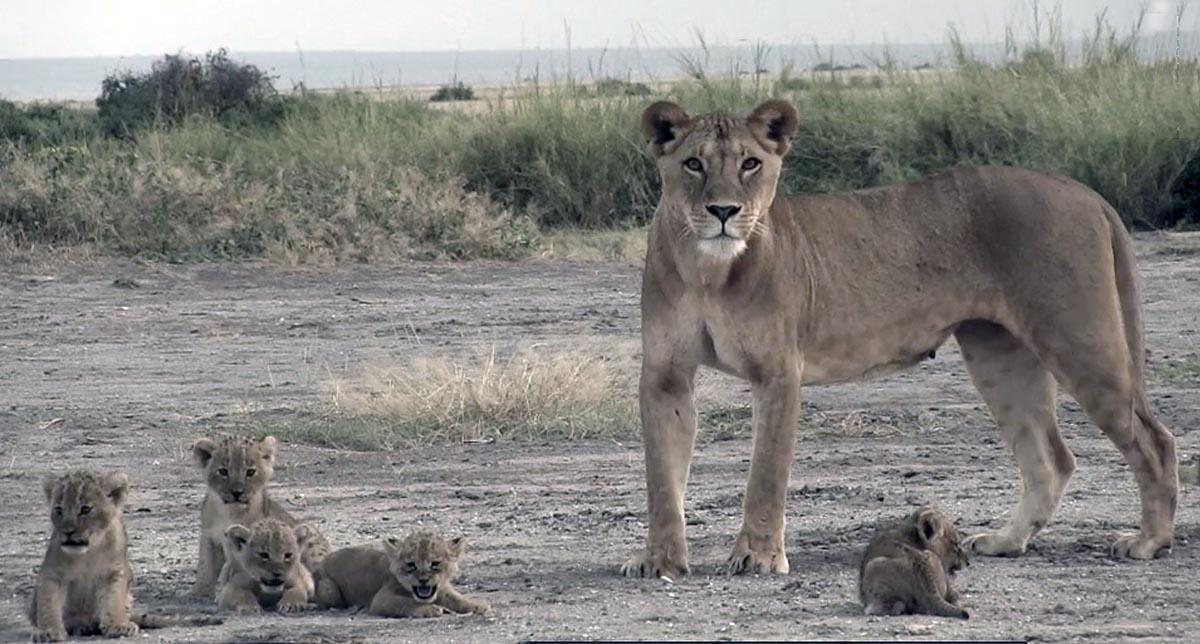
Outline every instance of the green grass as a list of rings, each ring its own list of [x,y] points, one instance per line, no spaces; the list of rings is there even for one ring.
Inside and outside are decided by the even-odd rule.
[[[638,114],[653,97],[636,92],[587,93],[569,84],[441,109],[416,100],[378,101],[360,95],[304,96],[271,126],[235,125],[200,116],[140,131],[129,141],[104,138],[90,111],[44,106],[0,110],[0,232],[7,245],[91,246],[106,252],[168,260],[264,257],[284,262],[392,261],[415,257],[456,259],[567,255],[569,231],[636,229],[647,221],[657,201],[657,176],[637,131]],[[986,67],[964,53],[945,71],[902,72],[883,67],[865,80],[829,72],[748,79],[687,67],[691,77],[661,92],[696,113],[717,109],[744,113],[766,97],[781,96],[795,102],[803,119],[783,174],[785,192],[819,192],[847,190],[912,179],[956,165],[1010,164],[1063,173],[1091,186],[1115,205],[1129,224],[1161,228],[1198,223],[1200,203],[1200,63],[1194,60],[1141,64],[1130,53],[1130,41],[1099,31],[1084,62],[1068,66],[1054,43],[1014,54],[1010,63]],[[621,241],[595,255],[625,256]]]

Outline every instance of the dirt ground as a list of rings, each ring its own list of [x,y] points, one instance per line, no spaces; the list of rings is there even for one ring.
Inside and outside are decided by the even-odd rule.
[[[855,598],[856,560],[878,519],[902,514],[922,501],[936,501],[970,532],[997,526],[1015,502],[1016,469],[950,345],[912,371],[873,382],[805,390],[805,418],[789,493],[787,538],[792,568],[790,576],[728,577],[720,571],[738,526],[751,446],[747,438],[701,438],[687,500],[694,575],[672,582],[618,578],[617,567],[645,538],[643,459],[638,438],[605,441],[471,444],[387,453],[358,453],[286,444],[274,495],[303,516],[315,517],[335,545],[350,545],[423,525],[468,534],[472,544],[462,567],[461,588],[496,605],[497,616],[391,621],[334,612],[229,619],[222,627],[154,631],[149,637],[164,641],[514,641],[527,638],[973,638],[1194,640],[1200,636],[1200,597],[1195,591],[1200,542],[1195,493],[1184,492],[1173,556],[1145,563],[1111,561],[1106,550],[1118,532],[1135,526],[1138,512],[1132,477],[1116,451],[1067,398],[1061,405],[1062,429],[1080,464],[1056,519],[1021,559],[977,559],[956,581],[973,618],[968,623],[931,617],[865,618]],[[213,607],[185,595],[193,576],[201,484],[188,450],[195,436],[246,411],[300,408],[321,399],[323,382],[375,354],[448,351],[481,344],[568,343],[584,334],[626,344],[637,335],[639,267],[627,265],[548,263],[435,265],[290,271],[258,265],[143,265],[117,259],[0,267],[0,585],[0,640],[26,640],[29,632],[23,612],[49,527],[38,481],[44,472],[80,466],[127,469],[135,485],[126,514],[138,605],[156,611],[209,612]],[[1184,453],[1200,450],[1200,238],[1200,236],[1139,238],[1154,407],[1176,433]],[[743,383],[706,374],[701,387],[702,409],[748,401]],[[836,426],[851,411],[870,422]]]

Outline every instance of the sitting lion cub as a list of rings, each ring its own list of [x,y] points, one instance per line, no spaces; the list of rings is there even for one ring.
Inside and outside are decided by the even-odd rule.
[[[249,526],[264,518],[272,518],[294,527],[298,522],[281,505],[268,497],[266,487],[272,476],[277,454],[277,443],[275,437],[269,436],[259,440],[238,437],[200,438],[193,444],[193,455],[197,466],[206,474],[207,492],[201,507],[201,528],[198,563],[193,595],[201,597],[212,597],[225,560],[226,530],[234,524]],[[301,561],[311,572],[329,551],[329,544],[317,529],[309,527],[310,535],[304,542],[304,549],[299,556]]]
[[[935,508],[924,506],[894,525],[881,529],[870,542],[860,565],[859,594],[867,615],[894,615],[917,613],[968,619],[970,615],[958,605],[959,597],[950,584],[950,576],[968,563],[957,528]]]
[[[333,552],[325,559],[317,574],[317,602],[324,608],[360,607],[368,609],[369,614],[384,617],[438,617],[446,610],[456,613],[492,614],[489,603],[469,599],[460,594],[452,585],[457,572],[457,562],[463,550],[465,538],[459,537],[448,541],[430,531],[416,531],[402,541],[393,537],[384,539],[382,551],[369,545],[345,548]]]
[[[273,519],[261,519],[250,527],[234,524],[226,530],[229,557],[220,574],[220,588],[217,600],[220,608],[242,612],[259,612],[264,608],[275,608],[282,613],[296,612],[304,609],[314,590],[313,577],[301,562],[302,544],[296,534],[308,535],[308,526],[300,526],[295,530],[284,522]]]
[[[59,476],[49,475],[43,481],[44,494],[51,509],[52,532],[29,609],[29,617],[35,628],[32,638],[35,642],[60,641],[71,635],[80,636],[100,634],[110,637],[133,636],[142,628],[158,628],[174,625],[218,625],[222,620],[209,617],[179,617],[131,613],[133,576],[127,557],[127,542],[121,512],[128,493],[128,479],[124,473],[101,474],[80,470]]]

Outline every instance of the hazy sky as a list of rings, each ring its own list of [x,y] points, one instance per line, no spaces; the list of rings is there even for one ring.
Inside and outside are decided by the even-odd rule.
[[[156,54],[180,50],[201,52],[223,46],[237,51],[356,50],[456,50],[558,48],[566,45],[565,25],[569,26],[572,47],[619,46],[676,46],[693,43],[696,28],[715,44],[735,44],[743,40],[783,44],[944,42],[947,24],[954,23],[968,40],[1001,40],[1006,24],[1028,32],[1032,24],[1033,0],[360,0],[0,0],[0,58]],[[1089,29],[1097,13],[1107,8],[1111,23],[1123,28],[1131,24],[1143,5],[1150,5],[1149,30],[1173,27],[1176,0],[1041,0],[1042,11],[1058,6],[1068,37]],[[1195,29],[1200,7],[1192,6],[1185,15],[1185,27]]]

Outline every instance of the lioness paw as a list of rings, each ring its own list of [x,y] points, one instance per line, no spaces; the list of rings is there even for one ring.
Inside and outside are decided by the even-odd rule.
[[[744,534],[739,536],[732,553],[727,561],[727,572],[734,575],[741,574],[765,574],[769,573],[782,574],[788,574],[790,568],[786,553],[781,550],[769,549],[758,550],[751,547],[751,539]]]
[[[1111,553],[1114,558],[1120,559],[1129,558],[1141,560],[1146,560],[1168,556],[1171,552],[1172,544],[1169,538],[1165,539],[1146,537],[1139,533],[1130,533],[1121,536],[1114,544],[1111,549]]]
[[[1018,541],[1000,532],[992,532],[973,535],[963,540],[963,546],[967,551],[986,556],[1011,557],[1017,557],[1025,553],[1026,544]]]
[[[665,578],[673,580],[687,575],[689,571],[686,561],[674,561],[664,552],[652,553],[648,551],[644,551],[633,556],[621,566],[620,572],[623,576],[633,578]]]
[[[139,631],[139,627],[133,623],[125,623],[127,624],[107,625],[102,627],[101,630],[102,635],[112,638],[129,637],[135,636]]]

